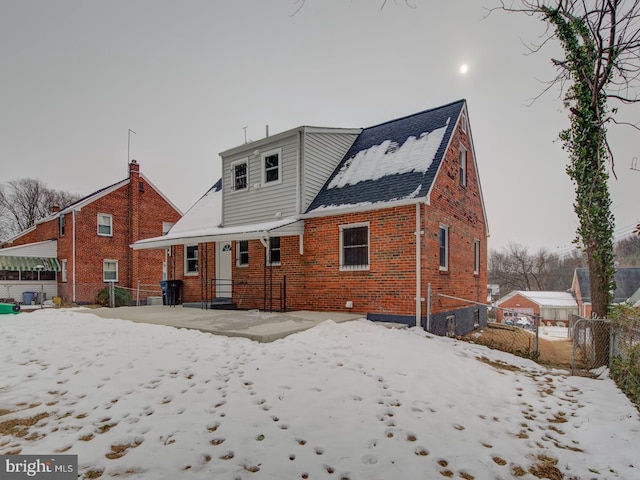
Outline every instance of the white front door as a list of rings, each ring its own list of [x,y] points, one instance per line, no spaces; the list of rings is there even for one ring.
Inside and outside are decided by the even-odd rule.
[[[216,242],[216,289],[215,296],[219,298],[232,298],[232,253],[231,242]]]

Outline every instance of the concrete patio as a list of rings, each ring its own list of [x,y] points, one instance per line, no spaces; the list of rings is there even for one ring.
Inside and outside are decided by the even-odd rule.
[[[366,314],[338,312],[326,312],[296,311],[283,313],[277,312],[246,311],[236,310],[207,310],[177,306],[165,306],[153,305],[148,306],[87,309],[81,311],[102,317],[127,320],[144,323],[172,326],[178,328],[196,329],[205,332],[233,337],[244,337],[260,342],[270,342],[313,327],[327,320],[332,320],[338,323],[362,318],[366,318]]]

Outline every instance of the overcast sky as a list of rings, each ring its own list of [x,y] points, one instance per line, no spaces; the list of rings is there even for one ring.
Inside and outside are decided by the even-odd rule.
[[[23,177],[40,178],[53,188],[85,195],[126,177],[128,157],[139,160],[142,172],[184,212],[221,176],[219,152],[244,143],[246,137],[255,141],[264,137],[266,124],[272,134],[302,125],[337,127],[365,127],[466,98],[490,229],[489,249],[501,249],[511,242],[564,253],[571,247],[577,222],[573,209],[573,185],[565,173],[566,157],[556,136],[569,122],[555,90],[530,105],[530,99],[539,95],[555,72],[549,61],[554,48],[529,56],[523,42],[534,41],[545,31],[543,23],[530,17],[499,13],[483,18],[494,0],[415,1],[415,10],[398,0],[379,10],[383,0],[309,0],[296,15],[296,0],[103,0],[0,0],[0,182]],[[610,181],[617,234],[628,234],[640,219],[640,171],[630,170],[634,158],[640,156],[640,134],[627,127],[610,128],[618,179]],[[638,122],[638,107],[628,108],[624,120]],[[135,131],[128,148],[128,129]],[[459,72],[462,64],[468,65],[467,74]]]

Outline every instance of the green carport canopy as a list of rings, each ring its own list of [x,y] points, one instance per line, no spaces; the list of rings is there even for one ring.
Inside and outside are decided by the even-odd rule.
[[[56,258],[36,257],[10,256],[4,256],[0,255],[0,270],[19,271],[52,271],[59,272],[61,269],[60,264]]]

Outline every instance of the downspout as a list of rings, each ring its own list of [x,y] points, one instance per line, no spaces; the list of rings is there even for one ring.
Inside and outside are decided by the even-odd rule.
[[[303,208],[307,208],[304,204],[304,200],[305,188],[303,188],[303,170],[304,148],[303,138],[304,133],[298,130],[297,137],[298,135],[298,150],[297,163],[296,200],[296,209],[297,215],[301,215],[303,212]],[[303,240],[304,230],[303,233],[299,235],[299,253],[302,257],[304,253],[304,247]]]
[[[72,211],[72,302],[75,303],[76,301],[76,211],[74,208]]]
[[[420,212],[420,203],[416,203],[416,279],[416,327],[421,327],[421,303],[422,299],[421,296],[421,240],[422,236]]]

